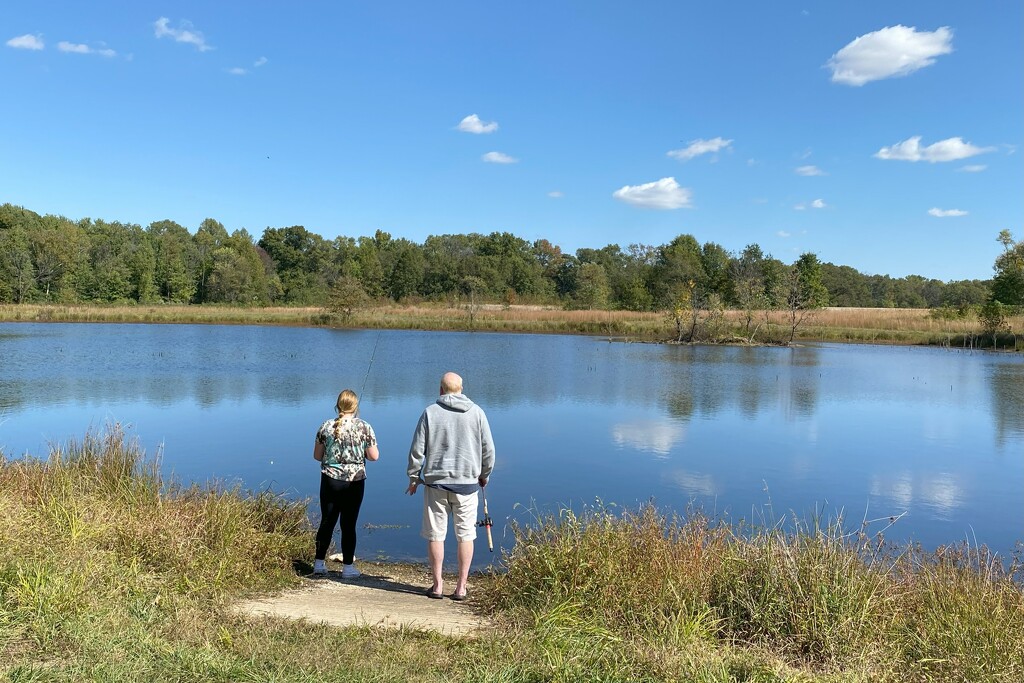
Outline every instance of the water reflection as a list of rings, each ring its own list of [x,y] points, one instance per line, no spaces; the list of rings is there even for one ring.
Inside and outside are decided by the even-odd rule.
[[[989,383],[991,390],[991,399],[995,421],[997,437],[1000,443],[1006,443],[1008,437],[1024,435],[1024,404],[1021,400],[1021,389],[1024,385],[1024,362],[1004,362],[991,365]]]
[[[704,499],[715,498],[723,491],[712,475],[705,473],[696,473],[685,470],[679,469],[666,473],[664,479],[671,486],[685,493],[693,498]]]
[[[952,473],[944,472],[929,474],[916,474],[906,471],[894,475],[876,474],[871,481],[871,495],[886,501],[892,509],[899,511],[911,510],[920,505],[930,510],[936,519],[948,521],[955,519],[959,509],[964,503],[964,493],[960,484]]]
[[[310,455],[312,431],[328,414],[341,387],[363,389],[361,407],[382,440],[382,459],[373,466],[364,508],[367,522],[404,527],[390,534],[375,534],[366,550],[399,557],[421,553],[413,501],[403,496],[404,452],[420,412],[436,395],[440,373],[454,368],[465,378],[467,394],[487,410],[498,447],[498,465],[488,497],[493,517],[525,504],[554,505],[599,499],[628,506],[654,498],[681,511],[692,501],[709,509],[745,513],[771,499],[775,511],[806,511],[821,503],[852,510],[870,506],[885,515],[906,512],[905,533],[927,543],[960,539],[967,528],[978,530],[994,546],[1008,548],[1024,534],[1019,513],[1024,480],[1024,358],[893,347],[827,345],[786,348],[697,347],[615,343],[584,337],[202,326],[0,324],[0,446],[6,453],[39,452],[46,441],[80,437],[83,430],[111,419],[135,425],[146,445],[166,444],[166,464],[183,478],[223,477],[254,488],[269,486],[296,496],[315,496],[317,477]],[[240,451],[237,436],[256,426],[261,435]]]
[[[65,334],[40,331],[43,326],[30,324],[25,327],[40,334],[5,335],[0,342],[3,371],[0,377],[0,408],[15,409],[40,405],[140,401],[167,407],[185,401],[205,407],[257,397],[267,405],[293,406],[337,391],[338,386],[363,387],[378,400],[386,401],[433,394],[439,374],[449,367],[466,367],[467,392],[485,396],[491,405],[503,406],[576,400],[583,395],[587,402],[662,404],[673,417],[710,416],[737,409],[747,417],[774,410],[781,396],[793,416],[806,416],[814,413],[819,395],[818,348],[768,349],[611,344],[586,338],[547,337],[449,333],[442,342],[435,333],[419,333],[170,326],[95,325]],[[419,335],[422,340],[410,342],[409,335]],[[637,365],[645,366],[638,378]]]
[[[621,422],[613,425],[611,432],[614,443],[619,446],[652,453],[662,456],[666,456],[685,438],[685,428],[681,423],[674,421],[643,419],[630,422]]]

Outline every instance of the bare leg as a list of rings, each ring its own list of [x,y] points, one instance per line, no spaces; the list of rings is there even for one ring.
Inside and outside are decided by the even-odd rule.
[[[443,582],[442,569],[444,554],[444,541],[428,541],[428,559],[433,579],[432,592],[439,594],[443,592]],[[461,560],[461,547],[460,549],[460,562]]]
[[[458,541],[458,574],[455,594],[460,595],[465,595],[467,591],[467,585],[469,572],[474,552],[474,541]]]

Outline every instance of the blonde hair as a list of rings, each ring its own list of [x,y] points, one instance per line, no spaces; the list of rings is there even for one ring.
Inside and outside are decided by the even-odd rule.
[[[345,389],[338,396],[336,404],[336,409],[339,415],[346,413],[355,413],[358,408],[359,399],[355,392],[349,389]]]
[[[339,417],[335,422],[334,427],[334,435],[336,440],[340,439],[340,430],[342,422],[341,417],[345,414],[353,414],[357,413],[359,400],[355,392],[349,389],[345,389],[339,395],[336,403],[336,407]]]

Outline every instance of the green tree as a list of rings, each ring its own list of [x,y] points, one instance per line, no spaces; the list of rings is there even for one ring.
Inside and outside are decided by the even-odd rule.
[[[994,264],[995,275],[992,280],[990,300],[1012,306],[1024,306],[1024,241],[1016,242],[1009,230],[1002,230],[999,234],[998,240],[1004,247],[1003,253],[998,256]]]
[[[250,298],[255,288],[252,278],[252,272],[243,258],[234,250],[225,245],[214,250],[211,255],[211,266],[207,284],[207,301],[213,303],[221,303],[242,304],[251,303]]]
[[[35,290],[35,271],[32,260],[30,242],[25,230],[20,226],[0,229],[0,300],[16,303],[22,303],[30,300]]]
[[[158,295],[166,301],[174,303],[190,303],[198,290],[198,270],[200,259],[197,246],[193,242],[192,237],[186,228],[170,220],[165,220],[152,223],[147,230],[154,248],[156,264],[154,279]]]
[[[953,308],[963,312],[973,306],[980,306],[988,299],[990,292],[990,287],[981,281],[973,280],[947,282],[943,292],[941,304],[946,307]]]
[[[79,282],[88,278],[89,260],[89,238],[77,224],[63,217],[45,216],[39,221],[38,226],[30,235],[30,243],[35,270],[35,275],[39,292],[44,299],[69,302],[77,299]]]
[[[83,219],[79,224],[88,235],[89,241],[90,278],[85,287],[86,298],[98,301],[111,302],[121,302],[130,301],[134,292],[133,275],[129,255],[131,242],[130,227],[115,221],[109,223],[100,219],[95,220]]]
[[[424,258],[424,270],[420,290],[424,295],[432,296],[458,293],[461,279],[468,273],[471,260],[476,254],[475,242],[479,235],[431,235],[425,241],[422,249]]]
[[[744,312],[744,337],[752,344],[760,327],[760,322],[755,323],[758,311],[768,311],[771,307],[765,288],[765,258],[761,249],[757,244],[751,244],[746,246],[740,256],[730,263],[731,277],[735,304]]]
[[[821,280],[821,265],[816,255],[808,252],[801,255],[795,264],[790,268],[786,283],[786,302],[789,315],[789,343],[793,343],[798,328],[810,319],[814,311],[827,304],[828,292]]]
[[[704,295],[717,294],[721,301],[731,302],[735,301],[735,284],[732,279],[730,269],[731,259],[729,253],[721,246],[715,243],[709,242],[702,246],[700,255],[701,269],[703,273],[703,278],[699,286]]]
[[[587,309],[601,309],[607,307],[610,292],[605,267],[597,263],[583,263],[579,269],[575,299],[576,306]]]
[[[984,332],[991,335],[993,348],[997,346],[998,334],[1010,331],[1009,321],[1010,307],[997,300],[993,300],[988,302],[979,309],[978,316]]]
[[[701,247],[692,235],[680,235],[668,244],[660,247],[654,271],[654,292],[656,304],[673,308],[681,295],[687,290],[692,290],[697,297],[701,293],[693,288],[699,288],[706,278],[701,258]]]
[[[359,278],[362,286],[369,296],[376,298],[382,297],[385,293],[385,276],[377,240],[367,237],[360,237],[357,244],[356,255],[356,261],[358,265]]]
[[[335,282],[331,288],[328,300],[328,308],[331,314],[347,322],[355,312],[369,304],[370,300],[358,279],[350,275],[343,275]]]
[[[518,295],[537,294],[543,291],[541,263],[536,259],[531,243],[508,232],[493,232],[480,240],[477,252],[477,275],[485,279],[491,292],[503,293],[510,288]]]
[[[615,304],[627,310],[640,311],[652,310],[654,303],[654,297],[651,291],[651,284],[658,253],[657,248],[649,245],[634,243],[629,245],[626,253],[623,272],[621,277],[617,279],[614,294]]]
[[[423,279],[424,271],[424,257],[419,247],[405,238],[391,241],[387,249],[390,271],[387,278],[388,288],[388,293],[394,301],[398,301],[417,292]]]
[[[843,307],[873,307],[874,303],[868,278],[855,269],[849,266],[838,266],[831,263],[823,263],[822,268],[822,281],[829,293],[829,305]]]
[[[327,295],[327,279],[325,271],[331,266],[332,256],[329,244],[320,236],[310,232],[302,226],[292,226],[284,228],[267,228],[259,241],[258,246],[268,253],[272,259],[282,287],[285,301],[298,304],[313,304],[323,302]]]

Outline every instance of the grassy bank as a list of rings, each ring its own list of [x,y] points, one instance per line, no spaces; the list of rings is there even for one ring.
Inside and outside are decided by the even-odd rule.
[[[14,681],[326,681],[761,681],[1020,681],[1024,676],[1024,594],[1009,572],[978,549],[957,547],[930,554],[914,548],[890,549],[861,534],[845,535],[836,526],[820,525],[788,532],[714,525],[697,514],[671,519],[649,509],[619,516],[604,510],[544,517],[515,530],[517,541],[503,572],[473,580],[476,607],[495,618],[494,631],[462,640],[408,630],[337,629],[307,624],[242,620],[225,609],[236,598],[296,584],[295,562],[308,561],[312,543],[303,502],[216,488],[180,488],[162,480],[134,443],[115,430],[54,451],[47,459],[0,462],[0,675]]]
[[[619,337],[648,341],[672,338],[674,326],[667,313],[589,310],[564,310],[556,307],[487,305],[474,308],[440,305],[391,305],[359,309],[346,318],[326,315],[323,309],[290,307],[251,308],[223,306],[141,305],[133,306],[0,304],[0,321],[59,322],[198,323],[349,327],[353,328],[478,331],[579,334]],[[976,318],[938,318],[925,309],[883,309],[831,308],[814,312],[798,330],[797,340],[934,345],[961,348],[992,347],[991,335],[983,335]],[[765,323],[764,313],[759,313],[753,323],[771,331],[773,337],[788,338],[787,313],[773,310]],[[1011,331],[997,337],[998,348],[1024,350],[1024,334],[1014,335],[1011,330],[1024,331],[1024,316],[1017,316],[1008,320]],[[741,311],[728,311],[724,317],[723,337],[749,337]]]

